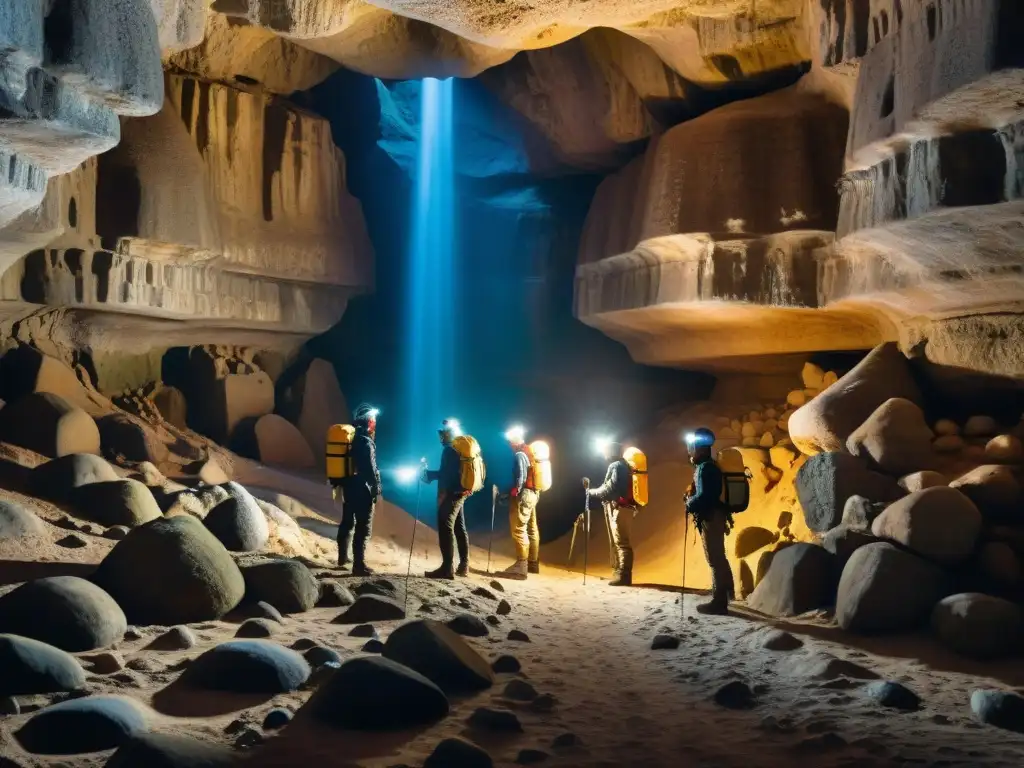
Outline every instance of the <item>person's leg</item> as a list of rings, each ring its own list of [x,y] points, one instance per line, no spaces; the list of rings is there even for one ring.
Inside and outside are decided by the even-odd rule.
[[[698,612],[712,614],[727,614],[729,595],[732,589],[732,575],[725,552],[725,536],[726,520],[724,512],[716,511],[708,517],[703,526],[702,537],[706,558],[712,574],[712,596],[710,601],[698,606]]]
[[[539,573],[539,553],[540,539],[537,512],[537,507],[539,502],[540,494],[534,491],[528,491],[529,497],[529,514],[527,524],[527,536],[529,545],[528,554],[528,573]]]
[[[524,494],[510,497],[509,502],[509,523],[515,551],[516,560],[510,567],[499,573],[502,577],[520,580],[524,580],[527,576],[529,549],[528,529],[529,517],[529,511]]]
[[[610,564],[613,570],[616,574],[621,571],[621,563],[619,555],[619,551],[615,540],[613,520],[614,513],[616,506],[610,502],[603,502],[602,505],[606,526],[606,531],[608,539]]]
[[[366,564],[365,557],[368,544],[372,534],[372,526],[375,509],[375,499],[368,495],[363,499],[361,499],[355,513],[355,525],[353,557],[353,575],[372,575],[373,571]]]
[[[453,495],[443,491],[438,494],[437,523],[439,546],[442,562],[439,568],[426,574],[429,578],[454,578],[454,531],[457,514],[455,507],[455,499]]]
[[[332,492],[338,497],[342,497],[342,518],[339,524],[337,536],[338,550],[338,563],[340,567],[346,567],[351,561],[350,554],[355,523],[355,501],[350,494],[344,494],[340,488],[333,488]]]
[[[633,554],[631,542],[631,527],[634,511],[630,508],[616,506],[612,513],[612,530],[618,561],[620,565],[617,577],[609,583],[613,586],[627,586],[631,584],[632,578]]]
[[[459,563],[456,573],[461,576],[468,576],[469,572],[469,543],[468,530],[466,525],[464,509],[466,497],[461,496],[456,499],[454,504],[455,512],[455,517],[453,525],[454,533],[459,556]]]

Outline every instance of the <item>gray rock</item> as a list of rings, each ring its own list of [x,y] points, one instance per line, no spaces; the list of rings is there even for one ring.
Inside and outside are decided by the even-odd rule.
[[[397,588],[394,583],[386,579],[378,578],[358,584],[353,589],[355,596],[372,595],[378,595],[386,597],[393,598],[397,595]]]
[[[382,654],[385,646],[383,642],[376,638],[372,638],[362,645],[360,650],[364,653]]]
[[[70,503],[79,517],[92,521],[104,526],[123,526],[133,528],[164,516],[149,488],[137,480],[122,479],[112,481],[91,483],[74,489],[70,492]]]
[[[182,683],[194,688],[242,693],[260,693],[273,694],[294,691],[306,682],[310,674],[310,667],[303,657],[294,651],[265,640],[234,640],[219,645],[203,653],[190,665],[181,678]]]
[[[377,637],[377,632],[375,628],[372,624],[360,624],[351,629],[348,634],[353,637],[368,638]]]
[[[16,732],[15,737],[25,750],[34,754],[55,755],[74,755],[118,748],[132,738],[148,731],[148,713],[140,704],[128,698],[111,696],[98,696],[69,700],[48,707],[36,714]]]
[[[361,596],[345,611],[334,619],[331,623],[344,624],[357,624],[378,621],[391,621],[405,618],[404,608],[397,601],[383,596],[370,594]]]
[[[530,748],[521,749],[516,758],[516,763],[522,765],[534,765],[545,761],[551,756],[542,750]]]
[[[500,581],[496,580],[492,580],[489,584],[491,588],[498,592],[505,592],[505,587]]]
[[[864,690],[866,696],[876,701],[882,706],[905,711],[914,711],[920,708],[920,699],[915,693],[899,682],[891,681],[877,681],[867,685]]]
[[[96,674],[105,675],[120,671],[125,667],[125,660],[119,653],[113,652],[107,652],[81,657],[81,661],[91,664],[90,671]]]
[[[69,503],[73,489],[92,483],[118,480],[119,476],[105,460],[98,456],[87,453],[75,453],[54,459],[35,468],[32,472],[32,485],[38,495],[45,498],[64,503]]]
[[[508,634],[507,639],[511,641],[524,642],[532,642],[526,632],[516,629],[512,629]]]
[[[938,602],[933,610],[931,620],[933,631],[942,644],[961,655],[981,659],[991,659],[1017,652],[1024,637],[1024,612],[1017,604],[1001,598],[977,593],[964,593],[949,596]]]
[[[674,635],[662,634],[658,634],[653,639],[651,645],[651,650],[673,650],[678,648],[680,644],[680,639]]]
[[[854,552],[861,547],[879,540],[871,534],[849,528],[841,524],[825,533],[821,539],[821,546],[836,557],[836,564],[840,572]]]
[[[540,713],[548,713],[553,711],[557,702],[556,698],[551,694],[547,693],[538,695],[530,704],[529,706],[532,711]]]
[[[0,669],[4,670],[0,678],[0,696],[30,695],[84,689],[86,682],[85,672],[79,662],[69,654],[53,646],[28,638],[11,635],[0,635]]]
[[[12,696],[4,696],[0,698],[0,715],[5,716],[15,716],[21,714],[21,708],[16,698]],[[0,768],[14,768],[14,766],[5,766],[0,761]]]
[[[303,637],[298,639],[292,644],[291,649],[299,651],[305,651],[320,644],[311,638]]]
[[[0,540],[12,540],[27,537],[41,536],[46,529],[42,521],[33,513],[16,503],[0,500]]]
[[[59,546],[71,549],[79,549],[87,546],[88,542],[81,536],[77,534],[71,534],[58,540],[55,543]]]
[[[125,538],[128,534],[130,530],[128,526],[117,525],[109,528],[103,534],[104,538],[119,541]]]
[[[197,644],[197,639],[192,630],[185,626],[176,626],[171,628],[153,640],[146,649],[153,650],[173,651],[190,649]]]
[[[492,768],[494,764],[489,754],[479,746],[459,738],[447,738],[439,743],[425,761],[423,768]]]
[[[726,708],[744,710],[756,707],[756,700],[753,692],[747,684],[738,680],[733,680],[717,690],[713,698],[716,704]]]
[[[472,637],[481,637],[489,635],[489,631],[485,623],[478,617],[471,614],[463,613],[456,615],[446,623],[446,627],[459,634]]]
[[[293,719],[293,714],[290,710],[280,707],[271,710],[266,716],[261,727],[265,730],[276,730],[281,728],[288,724]]]
[[[518,673],[521,669],[521,665],[516,657],[507,654],[500,656],[492,662],[491,667],[492,671],[497,674],[511,674]]]
[[[776,553],[767,572],[748,599],[748,605],[753,609],[771,616],[792,616],[833,604],[838,574],[835,556],[815,544],[797,543]]]
[[[433,682],[447,693],[461,693],[478,691],[492,686],[495,678],[485,659],[465,641],[454,632],[436,621],[427,619],[408,622],[397,628],[388,638],[383,651],[384,657],[409,667]]]
[[[228,551],[199,521],[191,517],[180,516],[153,521],[135,529],[107,554],[92,579],[110,593],[135,624],[177,625],[218,619],[238,605],[243,596],[245,587],[242,575]]]
[[[241,624],[235,634],[235,637],[242,638],[269,638],[274,634],[280,625],[275,621],[263,618],[251,618]]]
[[[319,667],[330,662],[341,664],[343,660],[342,655],[335,650],[321,645],[315,645],[305,651],[303,655],[307,662],[314,668]]]
[[[262,601],[270,604],[283,613],[298,613],[307,611],[313,608],[320,597],[320,585],[306,566],[302,563],[295,560],[274,560],[247,566],[242,568],[247,601]]]
[[[847,500],[854,495],[859,495],[873,502],[891,502],[902,497],[904,492],[895,479],[869,469],[863,460],[845,453],[820,453],[809,458],[798,471],[796,482],[797,494],[805,515],[805,521],[811,530],[818,533],[824,533],[840,524]]]
[[[204,521],[205,525],[228,550],[238,552],[250,552],[257,551],[265,545],[269,537],[269,525],[265,515],[248,492],[238,486],[236,493],[212,509],[207,515]],[[236,482],[227,485],[237,486]]]
[[[139,768],[143,766],[147,768],[229,768],[237,764],[237,758],[232,750],[222,745],[201,741],[180,735],[148,733],[132,737],[117,750],[105,764],[103,768]]]
[[[234,742],[234,747],[241,750],[248,749],[260,745],[265,741],[263,736],[257,729],[250,727],[246,727],[239,733]]]
[[[127,628],[125,614],[109,594],[91,582],[72,576],[56,576],[28,582],[0,598],[0,632],[32,638],[71,652],[81,652],[109,646],[121,640]]]
[[[582,743],[580,739],[576,734],[569,732],[565,732],[555,737],[552,743],[552,747],[556,749],[567,749],[573,747],[578,746]]]
[[[284,618],[280,612],[272,605],[266,602],[261,601],[245,606],[244,614],[250,618],[265,619],[276,622],[280,624],[284,622]]]
[[[473,595],[485,598],[491,600],[498,600],[498,597],[491,591],[484,587],[476,587],[472,592]]]
[[[765,638],[762,644],[762,648],[775,651],[789,651],[798,649],[804,645],[803,641],[789,633],[781,630],[772,630]]]
[[[971,696],[971,709],[977,719],[983,723],[1007,730],[1024,733],[1024,697],[1012,692],[996,690],[975,690]]]
[[[319,586],[320,592],[319,599],[317,603],[317,607],[346,607],[352,605],[356,599],[354,595],[346,588],[334,580],[322,580]]]
[[[917,556],[883,541],[861,547],[853,553],[843,570],[837,593],[835,616],[842,629],[865,633],[908,630],[918,628],[926,623],[935,604],[944,594],[946,579],[941,569]]]
[[[982,548],[978,557],[978,564],[982,576],[989,585],[998,590],[1007,590],[1015,588],[1020,583],[1022,575],[1020,560],[1012,547],[1003,541],[989,541]]]
[[[446,717],[449,711],[449,703],[441,689],[416,671],[387,658],[364,656],[347,660],[340,668],[324,681],[302,709],[315,719],[328,725],[348,729],[370,731],[400,730],[434,723]]]
[[[981,512],[964,494],[953,488],[941,486],[926,489],[913,493],[895,502],[873,521],[872,532],[875,536],[893,541],[921,555],[944,564],[954,565],[968,558],[974,550],[982,522]]]
[[[496,613],[500,616],[502,616],[510,614],[512,609],[510,604],[506,599],[501,599],[498,604],[496,609]]]
[[[490,614],[485,617],[485,622],[490,625],[496,627],[500,626],[501,621],[496,615]]]
[[[523,731],[521,723],[516,714],[509,710],[487,707],[478,707],[470,716],[467,721],[472,728],[503,733],[518,733]]]
[[[538,697],[538,693],[534,686],[524,680],[516,679],[512,679],[506,686],[502,694],[505,698],[510,699],[515,701],[528,702],[532,701]]]

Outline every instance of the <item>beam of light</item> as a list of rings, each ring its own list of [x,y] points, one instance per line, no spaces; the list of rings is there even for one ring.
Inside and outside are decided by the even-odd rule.
[[[414,483],[420,475],[421,468],[418,466],[405,466],[395,470],[394,474],[398,482],[404,485],[408,485]]]
[[[407,407],[407,449],[419,452],[446,408],[454,404],[456,367],[458,286],[455,247],[455,188],[453,142],[453,80],[422,80],[420,131],[409,252],[407,326],[404,337],[406,366],[404,399]]]
[[[613,441],[612,437],[602,436],[594,438],[593,446],[596,453],[603,455],[610,447]]]
[[[684,440],[687,445],[693,445],[696,440],[695,433],[689,432],[684,435]]]
[[[507,441],[514,443],[520,443],[524,442],[526,430],[522,425],[514,425],[505,432],[504,436]]]

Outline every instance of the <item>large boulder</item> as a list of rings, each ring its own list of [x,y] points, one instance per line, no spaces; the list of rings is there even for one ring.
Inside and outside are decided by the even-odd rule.
[[[241,572],[224,546],[196,519],[185,516],[156,520],[134,529],[102,561],[93,578],[95,582],[112,594],[132,622],[138,624],[157,624],[166,626],[217,619],[238,605],[244,594],[244,582]]]
[[[92,483],[73,489],[70,495],[70,502],[77,516],[108,527],[121,525],[132,528],[162,517],[162,512],[149,488],[141,482],[131,479],[118,480]]]
[[[4,670],[0,678],[0,696],[31,695],[84,689],[86,683],[85,672],[78,660],[66,652],[48,644],[28,638],[6,634],[0,636],[0,669]]]
[[[230,482],[221,487],[228,492],[229,497],[215,506],[205,518],[206,527],[230,550],[243,552],[256,551],[266,545],[270,532],[266,516],[251,495],[238,483]]]
[[[1024,734],[1024,697],[1011,691],[995,690],[974,690],[971,696],[970,703],[972,711],[979,721],[992,726]]]
[[[843,629],[864,633],[895,631],[916,629],[926,623],[935,604],[943,596],[945,588],[945,576],[939,567],[915,555],[886,542],[878,542],[861,547],[854,552],[843,569],[838,588],[835,611],[836,620]]]
[[[436,684],[447,693],[463,693],[481,690],[493,685],[495,677],[487,661],[459,635],[439,622],[427,619],[408,622],[392,632],[385,643],[383,653],[385,657],[415,670]]]
[[[12,540],[27,537],[41,536],[45,532],[46,528],[41,520],[35,514],[16,503],[8,501],[0,500],[0,540]]]
[[[977,593],[965,593],[948,596],[936,604],[931,617],[932,628],[936,636],[943,644],[961,655],[981,659],[995,658],[1017,652],[1024,637],[1024,612],[1019,605],[1001,598]]]
[[[101,445],[100,436],[96,423],[90,415],[80,408],[74,406],[58,395],[47,392],[36,392],[9,403],[0,412],[0,441],[20,446],[49,457],[60,457],[78,453],[99,454]]]
[[[296,613],[308,611],[315,606],[320,596],[320,587],[316,579],[305,565],[295,560],[279,560],[259,563],[242,568],[242,572],[245,582],[245,596],[247,601],[262,601],[270,604],[283,613]]]
[[[96,422],[99,430],[102,453],[108,460],[123,463],[151,462],[158,463],[165,461],[170,451],[165,444],[159,440],[152,429],[144,427],[140,420],[134,419],[123,413],[114,413],[99,418]]]
[[[311,361],[303,372],[282,388],[281,413],[298,427],[315,457],[324,456],[327,430],[331,425],[348,421],[350,414],[348,405],[339,385],[333,365],[327,360],[316,358]],[[284,383],[287,373],[279,383]]]
[[[317,465],[311,448],[303,435],[296,426],[277,414],[268,414],[255,421],[254,429],[259,459],[263,463],[297,469],[308,469]]]
[[[872,415],[875,410],[890,398],[899,398],[921,405],[922,397],[907,360],[896,343],[889,342],[876,347],[856,366],[845,375],[791,415],[788,422],[788,431],[791,440],[804,454],[843,451],[851,434]]]
[[[73,755],[103,751],[119,747],[130,739],[149,730],[151,713],[139,703],[126,697],[112,696],[96,696],[65,701],[48,707],[33,716],[15,735],[23,748],[31,753],[50,755]]]
[[[881,405],[856,429],[851,433],[846,442],[847,449],[852,455],[860,457],[887,474],[899,477],[910,473],[933,468],[936,463],[936,455],[932,448],[933,432],[926,422],[923,410],[916,404],[903,398],[890,398]]]
[[[40,579],[26,583],[0,598],[0,632],[32,638],[71,652],[81,652],[106,647],[121,640],[127,628],[126,616],[112,596],[91,582],[72,576],[59,576]]]
[[[299,653],[269,641],[249,639],[225,642],[201,654],[186,670],[180,679],[188,687],[237,693],[257,693],[276,694],[297,690],[309,677],[311,671],[308,663]]]
[[[748,605],[753,609],[771,616],[792,616],[830,605],[834,599],[838,573],[835,556],[815,544],[797,543],[778,552],[773,559],[767,572],[748,599]]]
[[[372,731],[398,730],[431,724],[447,716],[450,703],[439,687],[418,672],[387,658],[363,656],[347,661],[321,685],[303,708],[319,721],[339,728]]]
[[[815,454],[805,462],[797,473],[796,488],[808,527],[814,532],[823,533],[841,523],[845,504],[850,497],[859,495],[873,502],[891,502],[905,494],[895,479],[869,469],[863,460],[845,453],[830,453]]]
[[[827,551],[836,556],[837,573],[841,573],[842,569],[856,550],[865,545],[878,541],[876,537],[861,530],[848,528],[844,525],[839,525],[821,536],[821,546]]]
[[[396,600],[382,595],[372,594],[365,594],[358,597],[354,603],[332,621],[332,623],[345,624],[357,624],[378,621],[397,620],[405,618],[405,609]]]
[[[974,550],[982,523],[982,517],[976,506],[959,490],[945,486],[930,488],[913,493],[887,507],[873,522],[872,531],[875,536],[896,542],[924,556],[945,564],[955,564],[968,558]]]
[[[119,476],[106,460],[96,455],[85,453],[73,453],[52,460],[38,466],[32,471],[31,480],[35,492],[41,497],[60,502],[69,502],[73,489],[93,483],[118,480]]]
[[[1024,500],[1020,483],[1010,467],[999,465],[982,465],[966,473],[949,484],[951,488],[958,489],[972,501],[990,522],[1022,523],[1021,507]]]
[[[1010,590],[1015,588],[1020,584],[1022,573],[1020,559],[1012,546],[1003,541],[989,541],[980,550],[978,556],[978,565],[980,574],[988,585],[997,590]]]
[[[147,733],[133,737],[121,746],[104,764],[104,768],[227,768],[238,765],[237,754],[228,747],[218,744],[201,741],[182,735]]]

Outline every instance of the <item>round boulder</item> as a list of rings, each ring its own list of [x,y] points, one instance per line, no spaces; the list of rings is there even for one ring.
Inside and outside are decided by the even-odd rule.
[[[898,481],[900,486],[909,493],[919,491],[927,488],[945,486],[949,484],[945,476],[938,472],[931,470],[915,472],[904,476]]]
[[[4,670],[0,678],[0,696],[31,695],[84,689],[86,683],[85,672],[78,660],[69,654],[51,645],[28,638],[12,635],[0,635],[0,669]]]
[[[41,497],[61,502],[69,502],[73,489],[92,483],[118,480],[119,477],[109,463],[99,456],[87,453],[73,453],[54,459],[35,468],[32,472],[32,484],[35,491]]]
[[[0,413],[0,441],[20,446],[52,458],[61,457],[73,454],[98,454],[100,450],[100,435],[95,421],[82,409],[72,405],[58,395],[47,392],[36,392],[27,395],[5,406]]]
[[[447,627],[458,634],[473,637],[481,637],[489,635],[489,631],[485,623],[478,617],[472,614],[464,613],[459,613],[447,622]]]
[[[224,546],[196,519],[185,516],[156,520],[137,528],[115,546],[102,562],[93,577],[94,582],[110,592],[134,624],[157,624],[166,626],[218,619],[238,605],[244,594],[245,585],[241,572]]]
[[[994,461],[1011,462],[1020,462],[1024,457],[1024,446],[1019,438],[1013,435],[1000,435],[989,440],[985,447],[985,453],[986,457]]]
[[[748,599],[748,605],[753,609],[771,616],[793,616],[829,605],[833,602],[838,575],[835,556],[819,546],[805,543],[797,543],[782,550],[775,555],[767,572]]]
[[[851,433],[846,442],[847,449],[851,454],[865,459],[871,464],[887,474],[898,476],[935,467],[936,457],[932,445],[934,435],[926,421],[922,409],[915,403],[903,398],[890,398],[883,403],[856,429]]]
[[[841,572],[842,568],[857,549],[868,544],[878,541],[876,537],[870,534],[848,528],[843,524],[825,533],[821,539],[821,546],[827,551],[836,556],[837,574]]]
[[[31,718],[15,735],[23,748],[32,753],[50,755],[69,755],[96,752],[120,747],[131,738],[149,730],[149,713],[142,705],[132,699],[114,696],[95,696],[65,701],[46,708]]]
[[[875,536],[898,543],[920,554],[945,564],[956,564],[968,558],[973,553],[982,523],[982,517],[976,506],[958,489],[943,486],[930,488],[913,493],[887,507],[872,523],[872,532]]]
[[[970,702],[972,711],[980,722],[1003,729],[1020,733],[1024,733],[1024,697],[1011,691],[991,690],[976,690],[972,693]]]
[[[303,708],[319,721],[340,728],[371,731],[402,730],[417,726],[431,724],[447,716],[449,709],[448,699],[438,686],[416,671],[384,657],[366,656],[352,659],[346,662],[322,684]]]
[[[316,606],[323,607],[346,607],[352,605],[355,601],[355,597],[348,589],[337,582],[329,579],[320,581],[320,595]]]
[[[823,533],[841,523],[845,504],[851,496],[860,495],[873,502],[892,502],[905,494],[895,479],[869,469],[863,460],[845,453],[820,453],[809,458],[801,467],[797,474],[796,489],[809,528],[816,533]]]
[[[942,597],[945,584],[944,574],[940,568],[915,555],[886,542],[878,542],[861,547],[852,554],[843,570],[838,589],[835,610],[835,618],[843,629],[863,633],[909,630],[918,628],[926,623],[935,604]]]
[[[1020,522],[1022,498],[1021,487],[1011,468],[999,465],[982,465],[968,472],[950,483],[950,487],[958,489],[972,501],[987,519],[993,522]]]
[[[314,467],[316,463],[313,453],[299,429],[279,414],[267,414],[257,420],[254,427],[256,443],[258,447],[259,458],[263,463],[297,469],[306,469]]]
[[[461,637],[449,628],[432,619],[410,621],[400,626],[388,637],[383,650],[384,657],[415,670],[436,684],[447,693],[460,693],[477,691],[493,686],[495,677],[487,661]]]
[[[997,597],[976,593],[963,593],[949,596],[941,600],[935,607],[932,614],[932,628],[940,642],[955,652],[972,658],[989,659],[1007,655],[1017,650],[1024,635],[1024,613],[1017,604]]]
[[[1013,548],[1008,544],[1002,541],[990,541],[983,546],[979,554],[979,565],[981,573],[988,584],[997,589],[1012,589],[1019,585],[1021,578],[1021,567],[1019,559]]]
[[[977,415],[969,418],[966,422],[963,430],[963,434],[968,437],[987,437],[998,434],[999,429],[998,423],[991,416],[983,415]]]
[[[9,540],[42,535],[46,529],[41,520],[33,513],[16,503],[0,500],[0,540]]]
[[[168,457],[168,447],[158,439],[153,431],[144,427],[142,423],[123,413],[116,413],[101,417],[97,422],[103,455],[109,460],[120,463],[129,462],[162,462]]]
[[[207,527],[228,550],[239,552],[257,551],[265,545],[269,537],[269,527],[266,517],[253,498],[246,491],[244,496],[232,495],[211,510],[204,520]]]
[[[245,596],[247,601],[262,601],[270,604],[283,613],[298,613],[307,611],[315,606],[320,596],[320,587],[314,576],[304,564],[295,560],[276,560],[259,563],[242,568],[242,573],[245,583]]]
[[[379,621],[397,620],[405,618],[405,611],[402,605],[392,598],[374,594],[364,594],[359,597],[348,609],[333,619],[331,623],[344,624],[358,624]]]
[[[424,762],[423,768],[493,768],[494,762],[490,755],[483,749],[477,745],[460,738],[453,737],[442,740]]]
[[[237,640],[223,643],[203,653],[186,669],[181,678],[183,684],[194,688],[242,693],[257,693],[276,694],[297,690],[309,677],[311,671],[309,665],[299,653],[271,642],[263,640]]]
[[[105,647],[121,640],[127,628],[127,621],[124,613],[112,596],[91,582],[71,575],[45,578],[26,583],[0,598],[0,632],[29,637],[71,652],[82,652]]]
[[[205,742],[179,735],[147,733],[132,737],[115,752],[104,765],[104,768],[202,768],[229,768],[237,765],[237,757],[233,750],[222,745]]]
[[[160,508],[148,487],[139,481],[130,479],[92,483],[76,488],[71,493],[70,502],[79,517],[107,526],[124,526],[132,528],[162,517]]]

